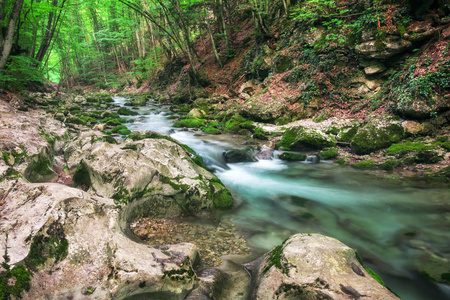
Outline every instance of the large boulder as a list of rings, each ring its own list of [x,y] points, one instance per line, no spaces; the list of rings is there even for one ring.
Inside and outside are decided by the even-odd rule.
[[[403,39],[396,39],[393,37],[389,38],[384,42],[379,42],[374,40],[362,43],[356,46],[356,51],[363,56],[367,58],[378,59],[384,60],[392,57],[396,55],[404,52],[409,49],[413,45],[410,41]]]
[[[331,135],[326,133],[319,129],[310,128],[302,127],[292,127],[286,131],[281,141],[277,145],[280,149],[287,150],[311,150],[322,149],[328,147],[332,147],[336,145],[336,139]]]
[[[317,234],[297,234],[290,238],[281,245],[276,247],[262,258],[249,265],[253,275],[255,287],[251,299],[359,299],[399,299],[385,287],[376,281],[365,269],[358,260],[354,250],[335,239]]]
[[[30,111],[26,113],[16,111],[15,109],[5,102],[0,101],[0,126],[2,129],[0,136],[0,149],[4,160],[12,167],[31,182],[41,182],[48,181],[56,175],[53,169],[53,155],[61,150],[63,141],[69,134],[67,128],[60,122],[47,117],[41,113],[36,111]]]
[[[388,147],[392,144],[400,141],[404,136],[404,130],[400,121],[384,118],[374,118],[369,121],[357,131],[351,142],[351,148],[353,152],[360,155],[369,154],[374,151]]]
[[[33,184],[20,179],[18,181],[6,180],[0,184],[3,205],[0,215],[0,252],[5,255],[0,256],[2,268],[8,266],[10,277],[8,284],[8,290],[18,294],[22,293],[23,299],[83,299],[87,296],[91,299],[122,299],[137,294],[165,292],[170,299],[182,299],[195,283],[197,278],[191,267],[197,258],[197,248],[191,244],[168,245],[161,249],[135,242],[124,235],[127,223],[123,224],[125,217],[118,206],[110,199],[92,195],[88,192],[54,183],[43,183]],[[28,281],[30,289],[26,290]],[[3,268],[0,273],[6,272]]]
[[[111,197],[118,203],[126,204],[139,199],[134,205],[144,204],[147,209],[141,209],[142,214],[152,211],[152,216],[176,217],[186,213],[199,215],[215,207],[220,208],[228,208],[232,206],[233,202],[230,192],[222,185],[219,179],[197,164],[191,157],[191,153],[174,142],[159,135],[154,135],[155,138],[146,138],[136,141],[128,140],[122,144],[107,143],[100,133],[90,131],[81,134],[76,140],[66,145],[65,150],[67,164],[70,169],[76,169],[74,176],[74,181],[104,197]],[[136,206],[136,211],[140,210]]]

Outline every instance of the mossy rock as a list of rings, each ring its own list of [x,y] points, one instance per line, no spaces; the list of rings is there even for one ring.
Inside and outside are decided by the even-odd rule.
[[[305,161],[307,157],[307,155],[302,153],[298,153],[287,152],[283,153],[278,157],[282,160],[291,161]]]
[[[445,150],[450,151],[450,140],[448,136],[443,136],[436,138],[434,142],[432,143],[438,145],[445,149]]]
[[[396,159],[392,159],[392,158],[387,160],[380,165],[379,164],[379,168],[387,171],[391,171],[396,167],[402,165],[402,163]]]
[[[228,150],[223,153],[224,160],[228,163],[250,162],[254,162],[257,160],[251,152],[251,150]]]
[[[119,108],[117,112],[119,115],[123,115],[132,116],[138,115],[138,112],[130,110],[130,109],[124,107],[120,107],[122,108]]]
[[[131,131],[124,125],[120,125],[118,126],[117,126],[107,132],[109,134],[117,133],[124,134],[120,132],[128,132],[127,134],[131,133]]]
[[[217,192],[213,194],[213,203],[216,208],[221,209],[229,209],[233,207],[234,201],[230,191],[223,186],[222,187],[218,192]]]
[[[375,160],[371,159],[367,159],[369,160],[362,161],[352,165],[351,166],[358,169],[375,169],[376,165],[376,164]]]
[[[206,126],[208,127],[204,127],[203,126],[202,131],[208,134],[220,134],[221,132],[220,130],[216,128],[211,126]]]
[[[435,148],[431,145],[427,145],[423,143],[407,142],[403,142],[405,143],[400,143],[392,144],[386,151],[389,155],[403,156],[410,153],[410,152],[421,151],[432,150]]]
[[[255,138],[261,140],[268,140],[268,138],[266,134],[262,128],[256,128],[253,134],[253,138]]]
[[[337,140],[341,142],[348,143],[353,139],[356,134],[358,130],[358,126],[354,126],[350,127],[342,128],[337,135]]]
[[[180,127],[193,128],[197,129],[205,125],[206,124],[206,120],[202,119],[194,118],[190,119],[185,119],[177,122],[172,125],[175,127]]]
[[[353,152],[360,155],[369,154],[380,149],[386,148],[395,143],[399,142],[403,138],[404,134],[403,128],[400,124],[394,123],[383,124],[383,122],[372,121],[367,124],[358,130],[351,142],[351,147]]]
[[[64,232],[63,226],[57,222],[53,222],[49,227],[46,232],[35,236],[31,244],[29,253],[26,259],[26,265],[35,270],[40,266],[44,264],[50,258],[54,259],[55,263],[60,261],[64,259],[68,254],[68,249],[69,243]]]
[[[287,150],[319,150],[328,147],[333,147],[337,144],[335,138],[319,130],[308,128],[301,127],[299,128],[292,128],[287,130],[284,135],[281,141],[276,144],[280,149]]]
[[[336,158],[339,154],[338,152],[338,148],[336,147],[328,147],[330,148],[325,148],[324,150],[320,152],[320,154],[325,160],[332,159]]]
[[[336,163],[340,165],[341,165],[341,166],[346,164],[346,162],[344,158],[340,158],[336,160]]]

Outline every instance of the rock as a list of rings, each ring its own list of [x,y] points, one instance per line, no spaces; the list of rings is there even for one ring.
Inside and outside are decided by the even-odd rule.
[[[205,115],[205,113],[204,111],[197,108],[193,108],[187,115],[187,118],[192,119],[203,119]]]
[[[309,128],[303,127],[294,127],[287,130],[281,141],[276,144],[280,149],[289,150],[309,150],[322,149],[326,147],[332,147],[336,145],[336,139],[332,136],[323,132],[322,130],[318,129]]]
[[[371,41],[365,42],[356,46],[356,51],[362,55],[369,58],[376,59],[383,59],[381,60],[387,59],[393,56],[404,52],[412,46],[412,43],[409,41],[404,39],[392,40],[387,39],[384,43],[380,43],[380,45],[378,45],[377,41]]]
[[[93,130],[97,130],[101,131],[105,130],[106,126],[106,123],[100,123],[102,124],[98,124],[94,125]]]
[[[29,112],[25,113],[19,112],[14,112],[14,109],[4,101],[0,101],[0,126],[2,130],[0,137],[0,146],[2,153],[8,153],[10,165],[23,176],[33,182],[46,181],[55,175],[53,171],[53,154],[57,151],[56,147],[59,141],[69,136],[67,129],[61,122],[47,117],[40,112]]]
[[[105,142],[102,135],[97,132],[90,131],[82,133],[76,141],[70,143],[65,147],[66,159],[69,169],[77,169],[74,175],[74,181],[104,197],[111,197],[118,203],[134,203],[126,208],[141,216],[147,216],[151,213],[153,217],[160,216],[175,217],[185,213],[199,215],[214,207],[223,208],[231,207],[233,203],[232,197],[216,177],[195,163],[189,155],[195,156],[177,144],[169,140],[171,138],[156,134],[151,138],[145,138],[134,142],[130,140],[123,144],[118,145]]]
[[[390,105],[396,114],[406,118],[419,120],[432,118],[436,112],[444,112],[450,110],[450,103],[449,99],[444,96],[438,95],[431,95],[429,101],[425,101],[420,97],[409,99],[406,103],[401,101],[397,102],[392,102]]]
[[[248,119],[255,121],[266,123],[273,122],[279,118],[284,117],[286,113],[286,109],[285,105],[280,105],[280,103],[275,101],[270,103],[259,101],[248,101],[239,107],[239,114]],[[242,98],[246,99],[241,96]]]
[[[7,257],[2,255],[0,261],[16,267],[22,261],[24,268],[32,272],[29,290],[22,293],[23,299],[43,299],[51,295],[56,299],[83,299],[88,293],[90,299],[123,299],[133,295],[156,292],[166,292],[170,299],[183,299],[185,294],[192,288],[196,281],[192,266],[197,257],[197,250],[194,245],[185,243],[165,247],[164,251],[131,240],[124,235],[125,216],[111,199],[95,196],[77,189],[57,184],[33,184],[20,180],[16,182],[4,180],[0,185],[1,194],[9,191],[5,198],[5,203],[0,214],[0,253],[7,253]]]
[[[253,83],[252,81],[247,81],[242,84],[239,89],[238,92],[239,95],[243,94],[247,94],[251,97],[254,93],[257,88],[258,90],[258,84],[257,82]]]
[[[228,150],[223,153],[223,156],[225,160],[225,162],[230,163],[249,162],[253,162],[257,161],[254,156],[250,151],[251,150]]]
[[[384,72],[386,70],[386,66],[384,64],[380,63],[374,63],[364,68],[364,71],[366,75],[372,75]]]
[[[399,299],[375,280],[358,261],[354,250],[335,239],[317,234],[298,234],[293,236],[281,245],[275,248],[261,259],[249,264],[254,278],[254,289],[251,296],[252,299],[357,299],[364,297],[364,299]]]
[[[406,135],[413,136],[423,136],[427,135],[431,133],[435,130],[434,126],[431,123],[427,122],[420,122],[407,120],[402,122],[402,125],[404,129]]]
[[[393,143],[400,141],[404,135],[404,130],[400,121],[396,121],[389,119],[372,119],[358,130],[351,141],[351,147],[352,151],[359,155],[369,154],[372,152],[380,149],[389,147]]]
[[[419,42],[423,40],[428,39],[434,34],[437,32],[437,29],[432,26],[433,22],[432,18],[424,21],[417,21],[411,22],[411,23],[406,29],[406,34],[403,35],[404,38],[412,42]]]
[[[281,160],[292,161],[305,161],[307,157],[307,155],[302,153],[287,152],[283,152],[279,157]]]

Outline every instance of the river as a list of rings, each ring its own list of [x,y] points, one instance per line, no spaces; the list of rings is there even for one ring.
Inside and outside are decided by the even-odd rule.
[[[364,262],[381,276],[389,287],[403,299],[412,300],[450,299],[450,286],[443,284],[435,284],[419,272],[423,265],[440,264],[440,259],[445,262],[444,255],[448,258],[450,251],[450,191],[448,187],[430,188],[413,181],[379,177],[376,172],[363,171],[325,161],[320,163],[286,162],[277,158],[277,151],[272,159],[248,163],[226,164],[222,156],[224,150],[242,148],[240,140],[222,136],[197,135],[190,131],[176,130],[172,127],[173,121],[167,118],[170,114],[169,107],[151,104],[139,109],[140,116],[126,117],[131,122],[126,124],[130,130],[149,130],[168,135],[189,146],[202,156],[205,162],[232,192],[237,204],[235,209],[228,213],[233,217],[235,225],[246,238],[249,246],[254,253],[263,253],[280,244],[291,235],[301,232],[311,233],[316,232],[336,238],[358,251]],[[114,97],[116,104],[124,105],[126,98]]]

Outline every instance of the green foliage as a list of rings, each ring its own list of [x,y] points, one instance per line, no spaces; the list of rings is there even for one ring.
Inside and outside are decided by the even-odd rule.
[[[37,85],[41,85],[44,80],[44,75],[42,70],[35,65],[39,65],[39,62],[30,57],[24,56],[13,56],[13,55],[9,57],[9,61],[4,69],[0,69],[0,85],[9,89],[23,89],[31,83]]]
[[[443,136],[436,138],[434,142],[432,143],[438,145],[442,147],[448,151],[450,151],[450,140],[448,136]]]
[[[258,127],[259,128],[256,128],[253,134],[253,137],[260,140],[268,140],[268,138],[266,134],[262,128]]]

